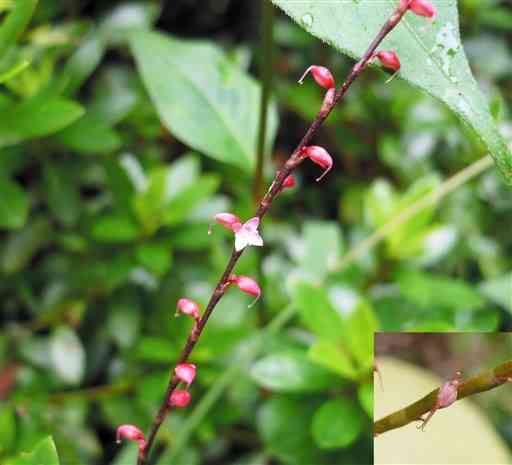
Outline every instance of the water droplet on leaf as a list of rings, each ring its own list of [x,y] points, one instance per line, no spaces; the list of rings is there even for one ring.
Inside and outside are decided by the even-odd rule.
[[[313,24],[314,19],[312,14],[308,13],[307,13],[302,16],[301,21],[302,25],[306,28],[311,28]]]

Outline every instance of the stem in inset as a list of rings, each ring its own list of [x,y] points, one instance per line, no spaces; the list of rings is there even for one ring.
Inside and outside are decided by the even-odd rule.
[[[374,423],[374,436],[377,436],[385,432],[396,429],[418,420],[421,416],[431,411],[434,406],[438,396],[439,388],[438,388],[417,401],[379,420]],[[462,382],[458,388],[457,396],[457,400],[493,389],[506,383],[512,381],[512,360],[504,363],[491,370],[482,373]]]

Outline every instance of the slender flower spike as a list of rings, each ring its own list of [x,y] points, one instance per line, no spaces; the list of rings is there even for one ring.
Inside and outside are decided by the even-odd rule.
[[[182,389],[175,389],[171,394],[168,401],[169,406],[174,407],[184,408],[190,403],[191,397],[190,393],[186,390]]]
[[[126,439],[139,442],[139,454],[142,454],[144,449],[146,445],[146,441],[144,435],[140,429],[132,425],[126,424],[118,427],[116,433],[116,441],[118,444],[121,443],[122,439]]]
[[[196,375],[196,366],[193,364],[185,363],[181,363],[176,366],[174,371],[177,378],[181,381],[186,383],[188,388],[194,380]]]
[[[303,149],[303,153],[308,157],[315,163],[324,169],[324,171],[321,176],[316,179],[317,183],[319,181],[332,169],[333,163],[332,157],[329,154],[325,149],[319,146],[308,146]]]
[[[326,89],[334,88],[335,82],[333,75],[328,68],[322,66],[312,65],[307,69],[299,80],[299,84],[303,84],[303,82],[307,75],[311,72],[312,75],[317,84]]]
[[[251,307],[258,300],[261,294],[261,290],[257,282],[253,279],[247,276],[241,276],[233,275],[229,278],[229,282],[236,284],[242,292],[246,293],[255,297],[255,300],[248,306]]]
[[[180,313],[191,316],[197,321],[200,317],[199,312],[199,305],[195,302],[191,300],[184,298],[180,298],[177,303],[176,316]]]
[[[237,252],[239,252],[249,245],[254,246],[263,246],[263,240],[258,231],[258,227],[261,220],[257,217],[253,217],[243,224],[239,224],[234,227],[233,230],[235,233],[235,248]]]
[[[400,70],[401,64],[397,54],[393,51],[382,51],[375,54],[383,66],[396,72]]]
[[[443,408],[447,407],[451,405],[457,400],[458,390],[460,383],[461,372],[458,371],[453,379],[444,383],[440,388],[438,394],[436,401],[434,405],[429,413],[425,419],[421,418],[419,419],[422,423],[417,427],[423,431],[424,431],[425,426],[437,410]]]

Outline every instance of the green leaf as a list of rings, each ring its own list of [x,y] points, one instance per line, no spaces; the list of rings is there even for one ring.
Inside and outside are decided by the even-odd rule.
[[[325,449],[342,448],[351,445],[359,436],[363,428],[364,418],[362,412],[355,403],[348,399],[340,398],[335,400],[331,400],[323,404],[314,414],[312,425],[312,433],[316,443],[319,447]]]
[[[485,302],[476,290],[463,281],[443,276],[434,275],[413,270],[404,270],[398,274],[397,281],[402,295],[413,302],[420,306],[428,308],[435,307],[442,307],[457,310],[464,310],[480,308]]]
[[[32,16],[38,1],[39,0],[17,0],[14,3],[14,8],[9,13],[0,26],[0,56],[1,58],[9,47],[14,44],[19,36],[27,26]]]
[[[373,384],[369,383],[359,385],[358,390],[358,398],[360,403],[370,418],[373,418]]]
[[[64,162],[58,163],[47,161],[44,166],[45,189],[47,196],[48,205],[60,222],[65,225],[70,226],[74,225],[79,218],[81,205],[80,200],[80,195],[77,186],[77,179],[71,174],[76,165]]]
[[[50,436],[38,442],[33,450],[29,453],[21,453],[19,457],[9,461],[7,465],[59,465],[59,460],[56,448],[53,440]]]
[[[312,411],[312,405],[302,399],[292,399],[281,396],[275,396],[263,404],[257,415],[257,427],[268,451],[282,459],[285,464],[311,464],[318,462],[310,460],[313,446],[310,431]]]
[[[170,268],[172,260],[172,253],[169,245],[163,242],[146,242],[136,247],[136,256],[139,263],[153,273],[159,276],[164,275]]]
[[[45,95],[41,95],[30,99],[20,104],[12,104],[3,109],[10,118],[2,118],[0,122],[0,147],[15,144],[25,140],[48,135],[58,131],[69,125],[83,115],[84,111],[80,105],[72,101],[59,98],[51,97]]]
[[[337,344],[331,341],[319,340],[311,346],[308,352],[308,357],[313,361],[337,373],[346,378],[353,379],[357,379],[358,375],[358,370],[355,368],[353,359],[345,351],[341,344]]]
[[[312,276],[315,281],[322,282],[327,275],[329,271],[335,268],[342,252],[342,241],[339,226],[335,223],[315,221],[310,221],[304,224],[304,252],[300,259],[299,264],[306,272]]]
[[[116,214],[106,214],[95,219],[91,232],[94,239],[100,242],[111,243],[124,243],[133,241],[139,236],[139,227],[127,216]]]
[[[100,62],[105,52],[105,44],[101,37],[97,34],[97,31],[93,31],[90,35],[85,38],[80,46],[70,58],[67,62],[62,73],[62,79],[65,83],[63,93],[66,95],[71,95],[75,93],[96,68]]]
[[[50,240],[51,236],[51,228],[49,222],[45,219],[40,217],[30,222],[24,226],[22,230],[15,233],[11,233],[5,243],[0,256],[0,270],[6,273],[14,273],[23,269],[28,263],[34,254]]]
[[[89,154],[113,152],[121,146],[122,142],[120,135],[100,118],[92,112],[87,112],[87,114],[61,131],[56,135],[56,139],[62,144],[78,152]]]
[[[260,385],[268,389],[283,392],[312,392],[324,389],[333,385],[336,379],[327,371],[309,361],[305,353],[297,350],[289,350],[270,355],[256,362],[251,369],[251,376]]]
[[[390,33],[383,43],[381,49],[396,50],[401,60],[402,65],[399,76],[415,86],[420,88],[448,105],[462,120],[473,128],[494,158],[505,179],[512,185],[512,156],[492,117],[485,97],[479,89],[468,64],[461,42],[459,30],[457,3],[440,0],[431,0],[438,10],[438,16],[432,24],[427,23],[425,19],[408,12],[395,30]],[[328,2],[320,2],[316,0],[293,1],[285,0],[271,0],[311,34],[323,40],[340,51],[357,59],[361,57],[382,26],[389,18],[398,2],[394,0],[381,1],[367,0],[341,2],[335,7]]]
[[[131,35],[130,43],[144,83],[163,122],[173,135],[186,144],[216,159],[239,167],[248,173],[254,168],[260,100],[260,88],[250,77],[229,61],[220,49],[210,43],[182,41],[171,37],[152,32],[137,31]],[[269,114],[268,148],[272,145],[276,130],[277,117],[275,108],[272,104]],[[168,76],[172,69],[172,79]]]
[[[134,30],[149,29],[159,16],[161,7],[158,3],[150,3],[131,1],[115,6],[105,17],[100,25],[100,34],[106,38],[110,44],[118,44],[128,39],[129,33]]]
[[[85,373],[85,351],[79,338],[72,330],[66,327],[60,327],[52,334],[50,345],[50,357],[56,373],[66,383],[78,385],[81,381]]]
[[[480,293],[497,304],[503,307],[512,313],[512,273],[485,282],[479,286]]]
[[[367,301],[361,299],[352,311],[347,315],[344,323],[345,327],[343,338],[346,346],[350,351],[359,363],[363,371],[372,365],[373,361],[373,341],[374,333],[377,329],[377,321],[372,308]]]
[[[196,157],[190,155],[182,158],[175,162],[171,165],[155,169],[149,176],[149,181],[144,189],[135,196],[134,201],[134,208],[139,220],[148,232],[154,232],[164,221],[167,215],[172,214],[172,210],[168,211],[169,206],[181,193],[199,186],[195,185],[199,174],[199,164]],[[183,206],[178,206],[179,209],[183,209]]]
[[[172,225],[183,221],[190,212],[203,201],[211,197],[216,191],[220,183],[218,176],[210,175],[204,175],[199,178],[197,182],[184,190],[167,204],[165,218],[164,220],[165,224]]]
[[[293,289],[293,298],[294,304],[297,308],[305,325],[319,337],[328,340],[337,341],[343,331],[343,322],[341,317],[332,306],[324,287],[316,287],[300,281]]]
[[[30,65],[30,61],[25,59],[21,59],[7,69],[0,71],[0,84],[5,82],[9,80],[25,69]]]
[[[23,227],[27,219],[30,207],[29,198],[23,189],[15,182],[8,179],[3,176],[0,176],[0,199],[4,199],[0,203],[0,228],[15,229]]]

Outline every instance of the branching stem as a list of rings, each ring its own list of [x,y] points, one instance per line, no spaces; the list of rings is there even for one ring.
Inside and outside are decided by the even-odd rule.
[[[424,414],[428,414],[434,407],[438,396],[439,388],[434,390],[419,400],[379,420],[374,423],[374,436],[399,428],[413,422],[418,421]],[[491,370],[479,374],[473,377],[468,379],[460,384],[457,391],[457,400],[459,400],[483,392],[493,389],[506,383],[512,381],[512,359],[502,364]]]
[[[367,66],[378,47],[384,39],[396,26],[401,20],[407,9],[406,7],[398,7],[378,33],[361,59],[355,64],[345,82],[337,89],[333,99],[321,108],[304,136],[289,158],[277,172],[275,177],[267,192],[261,201],[255,214],[261,221],[264,216],[281,190],[284,181],[299,165],[305,158],[303,153],[304,149],[309,143],[337,103],[341,100],[351,85]],[[176,364],[185,363],[200,337],[205,326],[211,314],[225,292],[229,278],[243,251],[237,251],[233,248],[231,256],[221,277],[210,298],[205,310],[194,331],[194,337],[189,336]],[[170,409],[168,400],[178,383],[172,368],[170,380],[160,407],[150,427],[145,448],[139,455],[137,464],[142,465],[146,463],[157,433]]]

